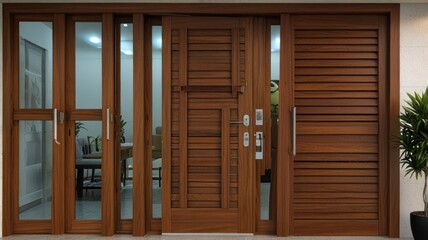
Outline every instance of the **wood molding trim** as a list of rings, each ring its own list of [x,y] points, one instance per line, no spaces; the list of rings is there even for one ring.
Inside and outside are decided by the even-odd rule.
[[[103,140],[103,145],[106,150],[102,151],[102,168],[103,172],[102,177],[102,235],[107,236],[112,236],[115,232],[116,225],[115,206],[115,193],[114,188],[110,187],[115,185],[115,181],[113,176],[115,176],[114,141],[114,120],[107,121],[108,108],[113,117],[115,112],[114,105],[114,98],[115,100],[114,89],[114,65],[114,15],[106,13],[102,15],[102,77],[103,81],[102,85],[103,99],[103,130],[109,128],[110,132],[109,141],[107,138],[107,133],[102,135],[106,136]]]
[[[389,125],[388,142],[389,156],[387,157],[388,161],[388,183],[387,190],[389,195],[388,200],[388,217],[387,221],[388,227],[388,236],[392,238],[398,238],[400,235],[399,231],[400,227],[400,201],[400,163],[399,150],[395,143],[395,136],[399,135],[400,128],[399,124],[400,104],[400,9],[398,5],[397,7],[391,9],[389,16],[389,55],[388,59],[389,71],[387,78],[389,78],[389,90],[388,94],[389,114],[388,119]]]
[[[52,211],[52,234],[61,234],[65,233],[65,164],[62,156],[65,156],[65,123],[63,123],[58,125],[58,135],[59,141],[63,144],[59,145],[55,145],[53,156],[53,177],[52,181],[53,189],[53,197],[52,202],[53,206]],[[53,69],[53,80],[54,92],[58,94],[53,94],[54,98],[53,100],[54,108],[56,108],[61,112],[65,112],[65,88],[65,36],[66,22],[64,14],[54,14],[53,33],[53,39],[54,58],[53,62],[57,63],[57,67]]]
[[[15,47],[11,38],[13,37],[12,30],[14,27],[13,21],[11,21],[11,14],[6,11],[3,14],[3,33],[7,33],[3,35],[3,122],[2,145],[3,153],[3,166],[2,179],[12,179],[12,166],[13,162],[11,141],[12,137],[13,116],[12,103],[13,105],[12,88],[11,86],[12,82],[12,66],[13,60],[12,49]],[[13,181],[6,181],[2,181],[3,186],[2,203],[3,208],[2,211],[2,235],[5,236],[11,235],[13,230],[13,224],[11,219],[13,219],[12,208],[12,187]]]
[[[36,12],[43,13],[100,13],[104,12],[121,13],[127,13],[164,14],[172,13],[177,14],[207,14],[246,15],[250,14],[255,16],[272,15],[277,15],[287,13],[341,13],[345,14],[354,13],[390,13],[400,5],[398,4],[288,4],[274,3],[270,4],[262,3],[225,4],[205,3],[132,3],[128,4],[112,3],[108,4],[92,3],[79,4],[71,3],[53,3],[49,4],[31,3],[4,3],[3,10],[12,13],[32,13]]]
[[[145,60],[144,56],[145,52],[144,45],[144,33],[145,29],[144,24],[144,14],[134,14],[133,17],[134,53],[133,63],[134,79],[133,85],[134,111],[134,146],[145,146],[145,126],[146,122],[145,115],[145,94],[141,94],[145,92]],[[133,148],[133,167],[135,172],[133,182],[133,236],[144,236],[146,232],[145,215],[146,215],[145,206],[145,191],[146,186],[145,181],[145,152],[144,148]]]

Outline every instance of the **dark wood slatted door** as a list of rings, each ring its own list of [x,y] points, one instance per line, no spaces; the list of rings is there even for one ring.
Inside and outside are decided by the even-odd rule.
[[[285,36],[293,47],[294,73],[294,105],[297,109],[296,130],[297,153],[292,162],[291,231],[291,235],[385,235],[385,162],[386,126],[381,125],[385,120],[385,37],[385,19],[381,16],[298,15],[291,18],[292,25],[291,36]]]
[[[253,191],[250,184],[252,177],[251,142],[249,147],[243,147],[243,136],[245,131],[252,137],[251,127],[242,125],[243,114],[250,115],[251,77],[250,65],[251,55],[250,20],[239,18],[176,17],[163,17],[164,51],[164,77],[164,101],[166,101],[164,130],[165,163],[163,171],[163,232],[252,232],[254,211],[252,199]]]

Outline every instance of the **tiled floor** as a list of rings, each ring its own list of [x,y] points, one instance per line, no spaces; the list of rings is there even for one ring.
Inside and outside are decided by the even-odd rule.
[[[247,236],[243,237],[233,236],[234,237],[228,236],[147,236],[142,239],[167,240],[218,240],[222,239],[229,240],[273,240],[277,239],[292,240],[385,240],[390,239],[385,237],[294,237],[280,238],[273,236]],[[107,238],[96,235],[63,235],[59,236],[39,235],[18,235],[5,238],[8,239],[17,239],[46,240],[73,240],[100,239],[98,240],[107,239],[117,239],[124,240],[141,239],[127,235],[116,235],[112,237]],[[411,238],[400,238],[403,240],[411,240]]]

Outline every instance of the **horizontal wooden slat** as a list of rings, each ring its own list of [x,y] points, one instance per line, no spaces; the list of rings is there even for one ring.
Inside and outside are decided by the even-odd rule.
[[[295,37],[298,38],[305,38],[303,37],[312,38],[374,38],[378,37],[378,31],[376,30],[334,30],[324,29],[322,30],[299,30],[295,31]]]
[[[294,235],[313,236],[374,236],[379,234],[379,222],[376,220],[349,220],[342,219],[338,220],[294,220]]]
[[[220,157],[221,155],[221,151],[219,150],[189,150],[188,152],[188,156],[189,158],[206,157]]]
[[[325,60],[325,59],[321,61],[319,60],[296,60],[295,62],[295,66],[298,67],[375,67],[379,64],[377,60],[342,60],[344,59],[336,60]]]
[[[231,72],[229,71],[190,71],[192,72],[188,72],[188,78],[196,78],[200,79],[205,78],[231,78]]]
[[[189,62],[188,65],[188,71],[231,71],[231,64],[225,63],[209,63],[193,62]]]
[[[344,38],[324,38],[302,37],[299,37],[295,38],[295,44],[315,44],[340,45],[344,44],[345,45],[349,45],[358,44],[362,45],[367,44],[378,44],[378,40],[376,37],[368,38],[352,38],[348,37]]]
[[[334,199],[318,198],[295,198],[293,202],[296,203],[304,203],[321,204],[325,203],[336,204],[376,204],[378,203],[378,199],[372,198],[365,198],[367,199],[361,198],[357,198],[353,199],[347,198],[338,198]]]
[[[379,178],[375,177],[342,177],[344,176],[336,177],[331,177],[317,176],[318,177],[305,176],[303,177],[297,176],[294,177],[294,182],[297,183],[377,183]]]
[[[374,162],[295,162],[293,166],[294,166],[295,169],[377,169],[378,167],[378,163]]]
[[[187,207],[190,208],[221,208],[221,201],[188,201],[187,203]]]
[[[320,184],[306,183],[296,183],[295,182],[294,187],[295,192],[377,192],[378,188],[377,184],[352,184],[340,183],[336,184],[324,183]]]
[[[374,134],[378,134],[379,131],[377,123],[352,122],[347,122],[343,123],[337,122],[332,123],[320,122],[297,122],[297,135],[320,134],[367,134],[367,135]]]
[[[238,211],[235,209],[232,210],[228,209],[197,208],[189,209],[181,209],[177,208],[171,210],[171,219],[174,224],[172,224],[172,232],[211,232],[209,233],[218,232],[234,232],[238,227]]]
[[[294,204],[293,208],[294,212],[298,214],[301,213],[329,213],[333,212],[338,213],[370,213],[377,212],[378,210],[377,204]]]
[[[378,83],[296,83],[295,86],[295,90],[300,91],[377,91],[378,89]]]
[[[294,94],[296,98],[335,98],[333,99],[342,98],[346,99],[353,98],[378,98],[378,93],[376,92],[346,92],[318,91],[314,92],[302,91],[296,91]]]
[[[295,51],[298,52],[377,52],[378,50],[378,46],[376,45],[295,45]]]
[[[328,219],[339,219],[360,220],[373,220],[378,219],[378,213],[340,213],[332,212],[328,213],[322,212],[324,213],[299,213],[294,215],[295,219],[306,219],[310,220],[323,219],[329,220]]]
[[[188,200],[193,201],[220,201],[221,199],[221,195],[219,194],[188,194],[187,196]]]
[[[363,193],[343,192],[336,192],[326,193],[328,192],[314,193],[300,192],[294,194],[294,198],[297,199],[313,199],[317,198],[322,199],[378,199],[379,196],[378,193],[370,192]]]
[[[375,75],[379,74],[377,68],[361,67],[352,67],[336,68],[330,67],[332,68],[312,67],[296,67],[295,70],[295,74],[298,75],[306,75],[304,76],[313,75],[319,75],[317,76],[324,75],[350,75],[354,76],[363,75]]]
[[[374,122],[378,121],[378,116],[376,115],[297,115],[297,121],[302,122],[306,121],[309,122],[319,121],[320,122],[347,122],[351,121],[370,122]]]
[[[221,174],[219,173],[188,173],[188,182],[220,182],[221,180]],[[179,173],[172,173],[171,176],[172,181],[179,181]]]
[[[188,79],[188,85],[191,86],[230,86],[231,84],[231,79],[229,78],[215,78],[211,79]]]
[[[378,176],[379,173],[377,169],[296,169],[295,172],[295,176],[311,176],[315,177],[316,176],[367,176],[369,177]]]
[[[344,115],[353,114],[378,114],[378,107],[300,107],[298,108],[297,109],[297,114],[323,114],[327,115],[332,114],[346,114]]]
[[[343,154],[333,153],[329,153],[327,154],[300,154],[295,156],[294,161],[329,161],[333,162],[348,161],[356,161],[361,162],[374,161],[378,161],[378,155],[376,154]]]
[[[201,157],[197,158],[191,157],[193,158],[188,158],[188,166],[200,166],[211,167],[220,166],[221,164],[221,158],[205,157]]]
[[[380,20],[381,16],[377,15],[361,15],[345,14],[341,15],[329,14],[320,15],[316,14],[302,14],[293,16],[294,29],[310,30],[321,29],[342,30],[352,30],[359,31],[376,30],[379,28]]]
[[[351,60],[360,59],[378,59],[378,53],[374,52],[296,52],[295,55],[295,59],[353,59]]]
[[[188,29],[188,37],[197,36],[205,36],[203,37],[210,36],[230,36],[232,32],[230,29]]]
[[[366,106],[378,106],[378,103],[379,104],[377,99],[295,99],[295,104],[297,107],[308,106],[361,106],[359,107]]]

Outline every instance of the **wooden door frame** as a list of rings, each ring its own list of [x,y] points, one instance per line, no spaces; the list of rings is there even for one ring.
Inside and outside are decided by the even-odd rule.
[[[103,172],[102,177],[102,185],[101,192],[102,196],[101,207],[101,220],[78,220],[74,219],[75,215],[75,150],[75,145],[74,136],[70,135],[66,138],[66,146],[70,147],[65,150],[65,173],[66,179],[65,184],[67,191],[65,191],[65,202],[67,206],[72,206],[65,209],[65,231],[71,233],[101,233],[104,235],[112,235],[115,231],[115,213],[114,208],[115,204],[114,191],[114,152],[113,121],[107,122],[107,113],[106,108],[110,109],[110,113],[114,114],[114,68],[112,67],[114,62],[114,28],[113,14],[93,14],[89,15],[71,15],[67,17],[66,27],[67,35],[66,51],[67,57],[65,62],[67,95],[66,106],[66,111],[69,116],[66,116],[66,125],[71,132],[74,132],[74,126],[73,121],[78,120],[89,121],[93,120],[102,122],[102,146],[107,150],[102,152],[102,160],[101,167]],[[80,109],[76,110],[75,105],[75,27],[74,23],[79,21],[102,22],[102,85],[101,89],[102,93],[102,109]],[[110,140],[107,140],[105,132],[107,128],[108,123],[110,130]]]
[[[13,145],[10,141],[12,137],[13,117],[12,80],[15,75],[13,59],[14,54],[13,49],[14,43],[13,34],[14,30],[13,19],[15,14],[53,13],[60,19],[62,14],[103,13],[108,12],[114,14],[132,13],[137,14],[185,14],[214,15],[218,14],[227,15],[279,16],[283,13],[282,24],[289,24],[289,14],[385,14],[388,18],[388,45],[387,74],[389,81],[386,94],[387,100],[387,118],[385,123],[388,127],[387,159],[389,159],[386,173],[389,180],[386,186],[388,203],[386,209],[388,217],[387,222],[387,236],[394,237],[399,237],[399,152],[394,143],[394,138],[399,132],[399,124],[398,119],[400,108],[399,89],[399,36],[400,4],[283,4],[279,3],[273,4],[172,4],[140,3],[124,4],[120,3],[108,4],[91,3],[87,4],[63,3],[53,4],[21,3],[4,3],[3,8],[3,122],[3,179],[10,179],[13,168]],[[288,183],[284,188],[278,188],[277,231],[278,236],[286,236],[290,233],[287,221],[288,217],[290,200],[287,195],[291,189]],[[13,186],[10,181],[3,181],[3,235],[6,236],[14,233],[14,224],[10,221],[11,213]],[[287,182],[286,174],[289,170],[288,162],[284,161],[286,152],[280,151],[278,155],[278,168],[284,177],[277,182]],[[280,131],[279,139],[281,145],[288,146],[290,138]],[[290,125],[285,111],[280,111],[280,119],[284,119],[283,128]],[[290,75],[283,71],[280,79],[290,79]],[[292,70],[287,62],[283,68]],[[286,54],[284,47],[280,53]],[[64,33],[58,33],[59,38]],[[287,85],[281,88],[286,89]]]

